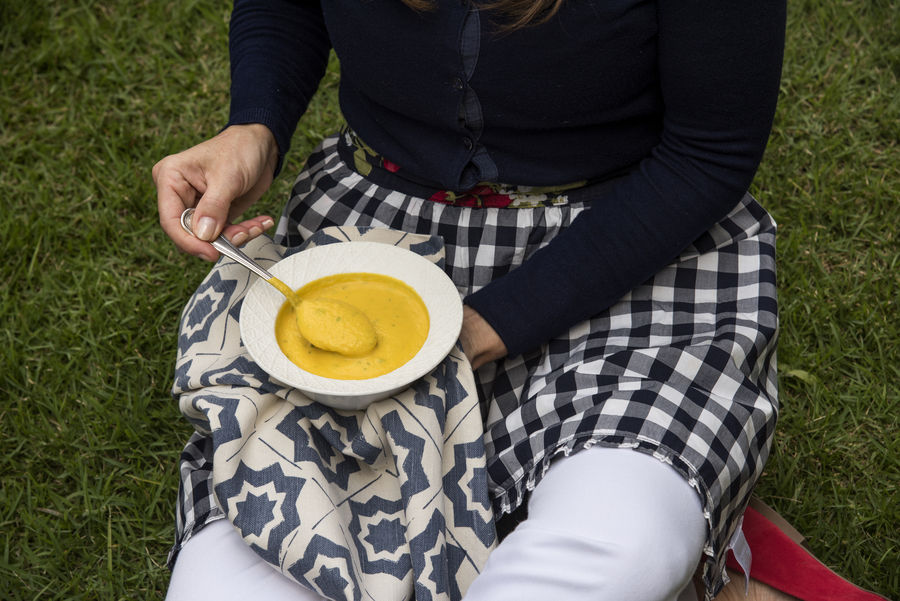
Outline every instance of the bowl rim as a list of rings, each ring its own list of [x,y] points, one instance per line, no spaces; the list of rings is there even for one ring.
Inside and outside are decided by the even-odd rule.
[[[294,253],[270,267],[268,271],[295,290],[319,278],[345,273],[373,273],[395,277],[413,288],[425,302],[429,315],[429,333],[421,350],[404,365],[386,374],[365,380],[338,380],[312,374],[295,365],[282,353],[275,337],[274,326],[275,315],[285,301],[283,295],[262,279],[255,281],[245,296],[240,313],[240,328],[243,342],[253,360],[272,378],[291,387],[318,397],[368,397],[407,386],[429,373],[451,352],[461,332],[463,311],[461,295],[449,276],[434,262],[408,249],[378,242],[350,241],[318,246]],[[439,328],[436,318],[435,314],[440,316]]]

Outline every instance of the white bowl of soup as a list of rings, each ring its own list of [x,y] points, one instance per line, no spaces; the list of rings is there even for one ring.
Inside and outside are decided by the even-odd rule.
[[[297,292],[304,299],[335,298],[356,306],[370,318],[377,332],[378,342],[370,355],[350,357],[317,349],[302,338],[283,295],[266,281],[257,280],[243,300],[240,319],[242,339],[254,361],[275,380],[301,391],[311,399],[338,409],[361,409],[373,402],[399,394],[435,368],[456,345],[462,324],[462,304],[459,292],[444,271],[430,261],[406,249],[374,242],[345,242],[315,247],[290,256],[269,268],[269,272]]]

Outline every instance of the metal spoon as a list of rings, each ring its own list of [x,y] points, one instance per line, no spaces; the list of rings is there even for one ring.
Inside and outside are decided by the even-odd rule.
[[[257,263],[251,259],[224,237],[221,235],[209,243],[215,248],[222,253],[258,275],[268,282],[275,277]],[[181,220],[181,224],[184,230],[190,234],[195,235],[192,228],[192,219],[195,209],[189,208],[182,213]]]
[[[350,304],[334,299],[322,298],[314,300],[303,300],[287,285],[267,271],[221,235],[209,243],[220,252],[258,275],[282,293],[292,305],[301,334],[312,344],[320,349],[337,352],[344,355],[355,356],[366,354],[375,347],[377,340],[374,326],[362,311]],[[180,222],[184,230],[193,236],[192,219],[195,209],[189,208],[182,213]]]

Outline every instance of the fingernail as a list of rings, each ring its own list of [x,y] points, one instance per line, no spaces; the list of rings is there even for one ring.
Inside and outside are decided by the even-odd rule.
[[[247,233],[243,232],[239,232],[233,236],[231,240],[232,244],[239,246],[245,242],[248,238]]]
[[[206,241],[210,241],[215,233],[216,223],[214,219],[207,216],[200,219],[195,231],[197,237],[202,240]]]
[[[262,225],[264,229],[268,229],[272,227],[274,225],[274,221],[270,219],[265,219],[262,223]]]
[[[262,234],[262,230],[256,226],[252,226],[249,231],[250,235],[254,236],[254,237],[259,235]]]

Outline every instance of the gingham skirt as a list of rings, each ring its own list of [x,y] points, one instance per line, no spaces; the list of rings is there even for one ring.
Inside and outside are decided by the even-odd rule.
[[[599,314],[525,354],[483,367],[477,375],[485,422],[488,480],[496,517],[515,510],[539,482],[555,456],[595,445],[629,448],[652,455],[674,467],[699,494],[709,526],[704,573],[707,600],[717,593],[725,583],[725,554],[768,456],[777,416],[776,340],[775,223],[762,207],[747,194],[726,218],[700,237],[671,264]],[[461,207],[438,203],[380,186],[353,170],[338,154],[339,137],[325,139],[297,180],[277,229],[276,242],[295,247],[318,230],[333,225],[380,227],[443,237],[447,273],[465,296],[520,265],[590,207],[591,200],[527,209]],[[210,455],[207,441],[195,434],[182,455],[176,550],[205,523],[219,516],[208,480]]]

